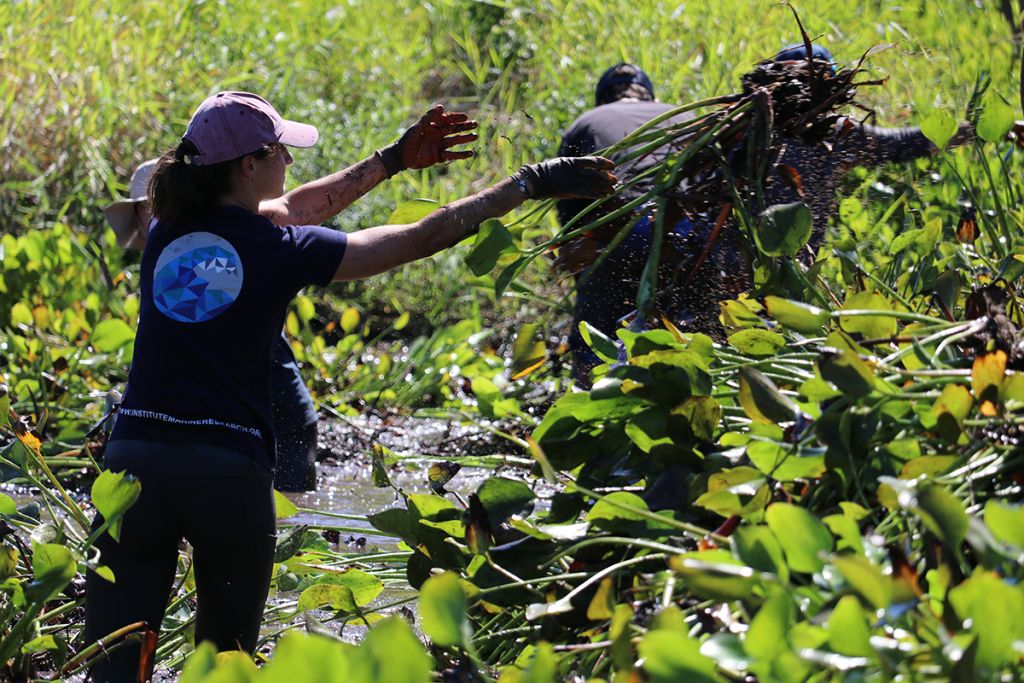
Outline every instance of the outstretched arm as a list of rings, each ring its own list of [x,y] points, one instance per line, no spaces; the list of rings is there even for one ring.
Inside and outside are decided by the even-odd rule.
[[[280,197],[260,203],[259,213],[278,225],[319,225],[349,206],[388,177],[379,155],[375,154],[345,169],[302,185]]]
[[[350,167],[301,186],[278,198],[261,203],[259,213],[279,225],[302,225],[321,224],[349,206],[384,180],[405,169],[425,168],[441,162],[463,159],[473,156],[473,151],[452,151],[453,147],[476,140],[476,134],[467,132],[476,128],[477,123],[461,112],[445,112],[442,105],[435,105],[404,133],[399,140]]]
[[[938,153],[940,150],[926,138],[919,127],[888,128],[858,123],[846,118],[847,123],[841,121],[839,125],[839,137],[844,136],[844,126],[853,125],[843,141],[844,146],[853,153],[851,165],[874,167],[890,162],[904,162]],[[960,125],[957,132],[946,147],[955,147],[971,140],[973,133],[969,124],[965,123]]]
[[[581,157],[570,159],[561,158],[524,167],[515,175],[471,196],[444,206],[417,222],[406,225],[389,225],[373,227],[350,234],[344,254],[335,275],[334,280],[350,280],[366,278],[431,255],[455,244],[476,230],[484,220],[499,217],[518,207],[527,200],[573,196],[594,198],[608,194],[614,188],[615,178],[610,172],[614,164],[600,157]]]

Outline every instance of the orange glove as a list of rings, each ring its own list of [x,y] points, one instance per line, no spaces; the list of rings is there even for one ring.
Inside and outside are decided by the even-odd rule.
[[[476,128],[478,122],[470,120],[467,114],[460,112],[445,112],[443,105],[435,104],[394,143],[377,151],[390,177],[403,170],[425,168],[443,162],[473,157],[475,153],[470,150],[452,151],[452,147],[475,141],[478,136],[474,133],[465,133]]]

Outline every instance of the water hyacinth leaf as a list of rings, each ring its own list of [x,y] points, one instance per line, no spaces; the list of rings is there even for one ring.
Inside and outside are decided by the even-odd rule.
[[[350,334],[357,329],[360,323],[361,317],[359,310],[354,307],[347,307],[343,312],[340,318],[339,323],[342,329],[346,334]]]
[[[752,620],[744,641],[744,647],[747,653],[754,658],[768,662],[774,661],[782,652],[788,649],[786,636],[793,619],[794,608],[791,597],[781,591],[776,591],[760,608]]]
[[[290,518],[298,513],[298,509],[295,504],[280,492],[274,489],[275,515],[278,520]]]
[[[597,591],[588,606],[586,614],[587,618],[592,621],[603,621],[612,617],[615,604],[615,599],[612,580],[610,577],[602,580],[599,585]]]
[[[14,574],[17,570],[17,565],[19,554],[17,549],[4,542],[0,547],[0,581],[3,581]]]
[[[777,539],[766,526],[744,526],[738,528],[731,538],[732,545],[738,558],[751,567],[760,571],[776,574],[785,585],[789,579],[789,571],[785,561],[783,550]]]
[[[848,397],[855,399],[869,394],[876,386],[875,374],[869,365],[854,353],[848,350],[823,350],[817,365],[822,378],[833,384]]]
[[[870,634],[866,617],[856,598],[852,596],[843,596],[832,612],[828,619],[829,645],[833,651],[846,656],[874,658],[875,653],[869,642]]]
[[[802,573],[815,573],[824,566],[823,555],[830,553],[833,547],[832,535],[824,524],[805,509],[788,503],[775,503],[767,509],[765,518],[769,528],[778,540],[784,551],[787,563],[791,570]]]
[[[863,291],[848,296],[841,311],[840,325],[844,331],[851,333],[858,333],[869,339],[888,338],[896,334],[898,326],[897,320],[893,317],[869,315],[842,315],[842,311],[873,311],[888,312],[893,310],[891,303],[882,295],[876,292]]]
[[[475,275],[482,276],[491,271],[505,253],[519,253],[511,234],[500,220],[492,218],[485,221],[481,224],[474,240],[473,246],[465,258],[466,264]]]
[[[820,377],[813,377],[800,385],[798,390],[800,398],[805,402],[818,403],[844,394],[827,381]]]
[[[654,408],[637,413],[632,416],[625,426],[625,433],[636,446],[645,453],[649,453],[656,448],[662,446],[672,447],[674,440],[669,436],[667,427],[668,417],[667,413],[661,408]]]
[[[819,454],[809,455],[793,446],[784,446],[768,441],[751,442],[747,447],[747,454],[753,464],[762,472],[779,481],[792,481],[804,479],[813,479],[821,476],[825,471],[824,456]]]
[[[847,554],[834,556],[831,560],[831,564],[838,570],[858,595],[877,610],[882,610],[888,607],[892,596],[891,579],[883,574],[882,568],[874,564],[862,555]],[[843,654],[857,654],[855,653],[843,652]]]
[[[51,543],[33,545],[32,559],[33,581],[25,587],[25,596],[32,601],[45,601],[65,587],[76,574],[77,564],[71,550],[63,545]]]
[[[598,500],[585,517],[590,524],[608,530],[614,530],[628,527],[631,523],[644,521],[645,517],[640,513],[649,511],[647,504],[642,498],[632,492],[612,492]]]
[[[274,562],[279,563],[283,562],[294,556],[302,547],[305,539],[305,534],[308,529],[308,525],[297,525],[278,535],[275,549]]]
[[[745,329],[728,336],[728,343],[741,353],[756,357],[767,357],[775,355],[779,350],[785,346],[785,339],[779,334],[763,329]]]
[[[417,222],[439,208],[440,204],[436,201],[424,198],[416,198],[399,203],[389,216],[386,223],[393,225],[402,225]]]
[[[411,317],[409,312],[405,311],[400,314],[396,319],[392,325],[393,329],[396,331],[400,331],[406,328],[410,321]]]
[[[600,359],[607,363],[615,363],[618,357],[618,347],[614,341],[602,332],[585,321],[580,321],[578,329],[583,340],[594,352]]]
[[[524,482],[501,477],[490,477],[478,489],[476,493],[481,503],[486,510],[490,520],[491,528],[495,530],[512,515],[521,513],[534,499],[534,494],[530,487]]]
[[[716,673],[714,660],[701,653],[699,641],[689,638],[682,631],[654,630],[648,632],[638,645],[638,652],[643,661],[643,667],[651,683],[678,683],[683,680],[689,683],[718,683],[724,680]]]
[[[764,322],[752,307],[757,301],[743,299],[741,300],[730,300],[719,303],[720,311],[719,319],[727,329],[746,329],[764,326]],[[757,308],[761,308],[758,303]]]
[[[385,618],[371,628],[359,647],[349,650],[350,669],[348,676],[337,683],[363,681],[386,681],[390,683],[423,683],[432,680],[431,672],[433,661],[406,621],[400,616]],[[294,683],[292,678],[286,683]]]
[[[1024,506],[1007,504],[994,500],[989,500],[986,504],[984,510],[984,522],[996,538],[1024,550]]]
[[[96,325],[90,337],[90,343],[98,352],[107,353],[116,351],[134,340],[134,331],[123,321],[119,319],[107,319]]]
[[[1014,124],[1015,118],[1015,111],[991,91],[985,97],[982,103],[982,109],[975,130],[978,137],[985,141],[997,143],[1003,142]]]
[[[756,511],[763,510],[770,495],[763,476],[758,470],[748,467],[738,467],[711,474],[708,479],[707,491],[696,500],[696,504],[712,511],[724,517],[739,515],[746,518]]]
[[[35,320],[31,310],[28,306],[21,302],[16,302],[12,307],[10,317],[11,325],[14,327],[24,326],[25,327],[30,327],[34,324]]]
[[[902,479],[916,479],[922,476],[934,477],[945,472],[956,463],[960,460],[957,456],[948,456],[931,455],[927,456],[923,456],[912,459],[905,463],[898,476]]]
[[[418,524],[431,529],[436,529],[453,538],[460,539],[464,537],[466,532],[466,527],[464,522],[460,519],[440,521],[425,519],[420,519]]]
[[[24,644],[21,649],[22,654],[31,654],[41,652],[58,650],[60,646],[55,639],[53,635],[41,635]]]
[[[754,421],[769,424],[776,424],[791,422],[797,418],[800,412],[796,404],[781,392],[775,384],[758,369],[747,366],[739,367],[739,402],[747,416]]]
[[[995,417],[998,413],[998,406],[1002,385],[1004,381],[1007,364],[1007,354],[1003,351],[998,349],[992,352],[976,356],[972,366],[971,385],[975,399],[979,404],[979,412],[985,417]]]
[[[953,115],[943,110],[933,110],[921,123],[921,131],[929,141],[931,141],[938,149],[943,150],[946,146],[957,130],[957,122]]]
[[[1000,397],[1003,402],[1013,402],[1015,408],[1019,408],[1024,402],[1024,373],[1018,372],[1013,372],[1005,377],[1001,388]]]
[[[305,589],[300,595],[297,605],[298,611],[304,611],[327,608],[344,612],[354,612],[358,607],[352,591],[349,587],[337,584],[319,583]]]
[[[832,318],[828,311],[809,304],[786,299],[773,295],[765,296],[765,304],[769,314],[774,319],[785,327],[803,334],[819,334]]]
[[[335,600],[347,601],[350,595],[355,606],[361,607],[368,604],[378,597],[383,589],[383,582],[372,574],[352,568],[345,568],[337,570],[329,571],[317,579],[317,583],[309,587],[324,586],[337,586],[344,587],[349,594],[326,591],[326,595]],[[335,607],[335,609],[345,609],[353,612],[354,607]],[[308,607],[304,607],[300,605],[300,609],[311,609]],[[308,601],[314,600],[311,596]]]
[[[694,396],[687,399],[671,410],[668,420],[670,430],[676,419],[680,418],[686,421],[694,437],[704,441],[711,441],[720,422],[723,412],[721,404],[711,396]]]
[[[91,496],[93,503],[105,520],[109,522],[108,531],[115,540],[119,540],[122,516],[137,500],[141,491],[141,484],[134,478],[124,472],[113,472],[107,469],[94,481],[91,491]]]
[[[397,537],[411,544],[415,543],[417,524],[416,520],[409,510],[398,508],[393,508],[366,516],[372,527],[387,535]]]
[[[501,297],[510,284],[526,267],[532,259],[527,255],[518,259],[504,268],[495,280],[494,288],[496,296]]]
[[[744,502],[743,497],[732,490],[723,490],[701,494],[694,503],[726,518],[736,515],[753,522],[758,522],[762,519],[764,510],[771,498],[771,490],[767,483],[762,483],[756,489],[751,497]]]
[[[635,655],[631,639],[632,632],[629,627],[634,614],[632,607],[628,604],[619,604],[614,607],[608,630],[608,634],[612,641],[611,650],[611,659],[616,667],[624,671],[632,671],[635,659]]]
[[[313,302],[308,296],[300,295],[294,301],[299,319],[304,323],[308,324],[315,316],[315,306]]]
[[[700,653],[714,660],[721,668],[734,671],[744,671],[748,667],[749,657],[744,648],[742,640],[735,634],[724,632],[716,632],[701,643]]]
[[[802,202],[774,205],[765,210],[753,227],[754,239],[760,251],[766,255],[775,257],[795,255],[809,241],[813,225],[813,215],[808,207]]]
[[[822,520],[837,539],[837,551],[850,550],[858,554],[863,554],[865,550],[857,521],[846,515],[833,514],[825,516]]]
[[[524,323],[518,330],[513,346],[512,362],[511,371],[513,381],[528,375],[543,365],[547,358],[547,350],[543,341],[537,339],[540,326],[535,323]]]
[[[657,349],[638,354],[643,344],[638,339],[631,352],[633,356],[630,360],[630,365],[650,370],[655,384],[670,383],[678,388],[677,394],[688,390],[691,395],[709,395],[711,391],[711,378],[707,371],[707,364],[702,357],[692,351],[680,349]]]
[[[747,599],[759,585],[759,580],[751,568],[745,566],[725,550],[717,549],[686,553],[670,558],[669,567],[683,579],[688,591],[703,598],[726,601]]]
[[[1014,646],[1014,642],[1024,640],[1024,593],[1020,586],[1012,586],[993,573],[979,570],[968,579],[948,592],[948,600],[965,627],[978,636],[978,647],[975,663],[980,667],[993,671],[1006,664],[1019,661],[1020,655]]]
[[[962,503],[947,489],[940,485],[925,482],[920,486],[917,496],[917,513],[933,533],[937,536],[950,548],[957,548],[967,534],[968,519]]]
[[[895,255],[909,248],[912,253],[922,257],[933,253],[942,236],[942,224],[940,218],[933,218],[926,223],[923,228],[908,230],[896,236],[890,246],[889,255]],[[846,306],[852,309],[854,306]]]
[[[470,626],[466,616],[467,600],[458,576],[450,571],[427,579],[420,589],[420,614],[423,631],[435,644],[442,647],[463,646],[468,640]]]
[[[432,520],[445,519],[456,519],[460,514],[454,504],[439,496],[428,494],[410,494],[407,498],[409,510],[419,518]]]
[[[498,680],[498,683],[556,683],[558,659],[551,644],[542,641],[534,648],[527,662],[522,662],[523,656],[516,660],[516,665],[505,669]],[[524,654],[528,651],[524,650]]]
[[[322,681],[326,683],[339,683],[349,680],[349,659],[347,649],[340,646],[333,638],[290,630],[277,642],[270,662],[260,669],[260,683],[296,683],[300,681]]]
[[[933,405],[932,410],[936,420],[936,430],[947,440],[953,442],[959,438],[963,421],[968,415],[973,405],[973,398],[967,388],[958,384],[947,384]]]

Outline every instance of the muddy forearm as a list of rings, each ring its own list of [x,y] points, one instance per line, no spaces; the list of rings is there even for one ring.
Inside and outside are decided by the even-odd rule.
[[[319,225],[346,208],[387,178],[386,170],[379,156],[375,154],[343,170],[302,185],[279,198],[261,204],[260,213],[279,225]]]
[[[373,227],[350,234],[344,257],[339,265],[335,280],[362,279],[429,256],[455,244],[474,232],[483,221],[502,216],[520,205],[527,199],[514,180],[506,179],[493,186],[469,197],[445,205],[419,221],[408,225],[390,225]]]
[[[856,143],[852,148],[857,150],[858,164],[866,166],[876,166],[889,162],[904,162],[938,153],[940,150],[926,138],[919,127],[895,128],[884,128],[865,124],[861,125],[853,137]],[[947,148],[953,147],[969,142],[973,135],[970,124],[960,124],[957,131],[947,144]]]
[[[527,198],[513,179],[507,178],[478,193],[446,205],[422,219],[418,224],[418,230],[422,236],[429,254],[435,253],[456,243],[477,230],[478,226],[487,219],[500,217],[520,206]]]

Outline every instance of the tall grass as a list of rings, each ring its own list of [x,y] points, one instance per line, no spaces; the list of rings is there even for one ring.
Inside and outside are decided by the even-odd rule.
[[[100,207],[124,191],[134,165],[175,144],[193,108],[206,94],[229,87],[263,92],[287,116],[316,123],[323,142],[298,154],[290,179],[293,185],[354,162],[391,140],[433,100],[471,111],[481,122],[480,156],[470,162],[399,176],[338,217],[337,224],[348,231],[384,221],[398,202],[415,196],[447,201],[494,181],[525,162],[555,154],[562,129],[590,105],[596,76],[619,59],[637,62],[650,72],[661,100],[683,102],[736,90],[739,74],[797,37],[789,8],[775,1],[666,2],[621,0],[534,0],[530,2],[455,0],[412,2],[293,0],[289,2],[223,1],[24,0],[1,3],[0,80],[0,215],[4,231],[17,233],[61,222],[96,237],[105,229]],[[934,106],[961,112],[979,71],[991,71],[994,90],[1012,101],[1016,82],[1011,31],[996,2],[951,0],[867,1],[807,0],[795,3],[813,34],[831,47],[840,62],[851,62],[879,42],[895,47],[871,58],[871,67],[892,78],[887,86],[864,93],[882,121],[906,125]],[[337,288],[336,293],[367,308],[383,296],[427,317],[444,291],[438,283],[459,266],[458,256],[444,255],[363,286]],[[442,323],[465,316],[468,304],[452,302],[434,322]],[[541,264],[527,281],[546,287],[551,277]],[[547,232],[554,224],[549,215],[539,227]]]

